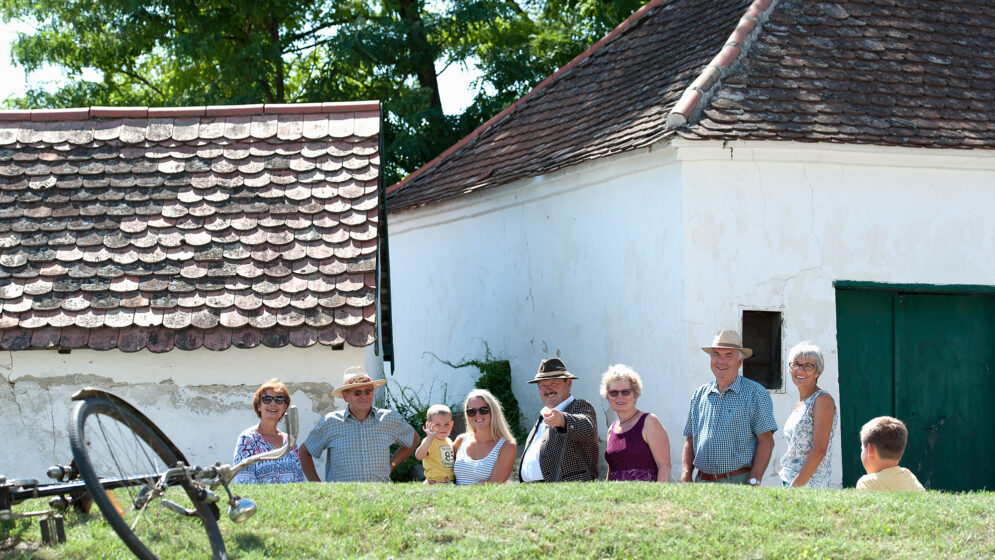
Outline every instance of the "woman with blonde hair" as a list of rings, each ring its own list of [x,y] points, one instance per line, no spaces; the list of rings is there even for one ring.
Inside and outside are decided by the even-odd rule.
[[[610,367],[603,375],[601,382],[601,393],[618,417],[609,428],[605,456],[609,469],[607,481],[648,481],[669,482],[671,465],[669,437],[658,418],[653,414],[641,411],[635,406],[642,390],[641,378],[635,371],[623,364],[617,364]]]
[[[290,395],[286,386],[276,377],[259,386],[253,397],[253,408],[260,420],[258,424],[250,427],[241,433],[237,440],[233,464],[249,457],[279,448],[286,444],[288,435],[278,430],[278,423],[290,407]],[[234,483],[276,483],[307,482],[300,463],[298,446],[294,445],[287,454],[277,460],[257,462],[240,471],[233,480]]]
[[[453,445],[456,456],[454,471],[457,485],[481,483],[503,483],[507,481],[512,471],[517,450],[516,440],[512,435],[505,419],[500,401],[488,391],[483,389],[475,389],[467,395],[464,406],[464,413],[466,424],[466,431],[457,437]]]

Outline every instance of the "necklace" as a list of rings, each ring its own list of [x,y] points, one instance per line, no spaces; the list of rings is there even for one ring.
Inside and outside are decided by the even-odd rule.
[[[625,420],[623,421],[620,420],[619,425],[619,427],[628,422],[640,414],[640,410],[639,412],[637,408],[632,415]]]

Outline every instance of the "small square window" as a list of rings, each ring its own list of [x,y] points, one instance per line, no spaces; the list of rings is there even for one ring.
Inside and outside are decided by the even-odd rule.
[[[743,375],[749,379],[754,380],[770,390],[782,390],[781,339],[781,312],[743,310],[742,327],[744,346],[753,350],[753,356],[745,361],[743,365]]]

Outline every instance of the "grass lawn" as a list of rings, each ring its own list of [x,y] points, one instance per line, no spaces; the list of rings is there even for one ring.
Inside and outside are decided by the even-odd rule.
[[[950,494],[937,492],[892,494],[846,491],[789,490],[738,486],[599,482],[550,485],[510,485],[463,488],[437,485],[307,484],[239,487],[240,493],[257,501],[259,514],[239,526],[222,517],[220,524],[230,559],[270,558],[407,557],[434,558],[995,558],[995,493]],[[0,523],[1,558],[131,558],[130,554],[98,514],[88,518],[69,515],[66,545],[38,548],[39,531],[36,520]],[[41,500],[15,507],[15,512],[42,508]],[[181,549],[171,549],[171,558],[185,558]],[[191,521],[177,517],[177,525]]]

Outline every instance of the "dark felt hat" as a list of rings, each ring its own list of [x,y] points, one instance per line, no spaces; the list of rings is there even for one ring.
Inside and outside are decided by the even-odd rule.
[[[577,379],[578,377],[573,375],[567,371],[566,367],[560,359],[556,358],[543,359],[539,366],[537,374],[533,380],[528,381],[528,383],[537,383],[542,380],[559,379]]]

